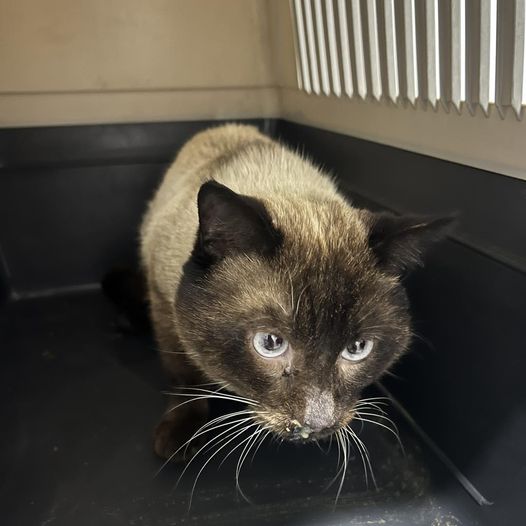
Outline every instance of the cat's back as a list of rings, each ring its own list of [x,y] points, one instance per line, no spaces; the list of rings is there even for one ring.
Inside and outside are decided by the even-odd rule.
[[[149,278],[160,284],[169,284],[169,294],[174,293],[180,276],[182,266],[188,258],[193,246],[198,225],[197,194],[200,187],[206,180],[213,179],[229,187],[233,191],[259,198],[289,201],[337,199],[337,193],[332,181],[310,163],[260,132],[253,126],[230,124],[199,132],[182,148],[173,164],[166,173],[160,186],[150,204],[141,228],[141,251],[142,261]]]

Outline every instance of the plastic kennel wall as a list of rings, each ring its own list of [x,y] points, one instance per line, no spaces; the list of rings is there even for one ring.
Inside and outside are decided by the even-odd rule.
[[[0,0],[0,321],[1,383],[0,524],[14,525],[322,524],[523,525],[526,488],[526,384],[524,377],[526,343],[526,129],[522,117],[526,100],[525,0],[154,0],[70,1]],[[151,451],[151,432],[162,409],[164,381],[151,337],[131,331],[100,292],[100,279],[111,267],[136,265],[137,229],[146,202],[181,145],[198,130],[233,119],[247,121],[309,156],[334,175],[343,191],[359,206],[399,213],[458,214],[458,227],[407,281],[417,334],[410,353],[371,392],[392,398],[387,414],[399,427],[404,450],[389,431],[369,424],[358,430],[369,449],[376,487],[355,450],[340,499],[335,506],[336,487],[326,488],[336,473],[337,451],[266,442],[242,471],[240,483],[251,504],[241,498],[233,480],[237,458],[210,464],[199,479],[189,508],[192,485],[203,459],[175,487],[182,468],[171,464],[155,476],[161,464]]]

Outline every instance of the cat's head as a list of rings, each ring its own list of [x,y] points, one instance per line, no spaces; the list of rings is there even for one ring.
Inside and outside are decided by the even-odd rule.
[[[315,201],[259,200],[238,194],[215,182],[206,182],[198,194],[199,228],[193,253],[186,265],[176,299],[178,333],[192,359],[211,379],[226,382],[234,392],[257,403],[257,419],[274,432],[286,438],[321,438],[348,424],[352,418],[362,390],[381,376],[408,347],[412,335],[407,298],[399,277],[419,262],[424,248],[444,235],[450,219],[427,220],[420,218],[378,214],[352,208],[342,200],[322,202]]]

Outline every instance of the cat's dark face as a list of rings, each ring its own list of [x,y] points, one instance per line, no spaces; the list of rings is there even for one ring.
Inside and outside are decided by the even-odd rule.
[[[199,195],[200,228],[194,252],[186,267],[176,300],[178,333],[194,362],[213,380],[226,382],[233,392],[256,402],[256,419],[275,433],[290,439],[321,438],[350,423],[362,390],[381,376],[408,347],[411,331],[406,294],[397,275],[411,263],[416,262],[422,246],[444,229],[445,221],[425,222],[391,216],[379,216],[333,204],[312,204],[306,224],[294,225],[300,218],[283,217],[283,224],[270,216],[263,203],[236,194],[212,181],[204,185]]]

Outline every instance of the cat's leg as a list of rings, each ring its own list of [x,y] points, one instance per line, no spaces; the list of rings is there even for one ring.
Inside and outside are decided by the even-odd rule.
[[[198,439],[189,445],[181,448],[208,419],[208,401],[204,399],[190,401],[191,397],[172,394],[168,396],[168,407],[154,431],[154,450],[156,454],[163,458],[179,461],[188,460],[196,446],[203,441]],[[152,304],[152,319],[163,365],[170,378],[170,388],[168,392],[176,393],[185,391],[184,387],[191,387],[201,384],[205,381],[203,375],[189,360],[185,354],[170,323],[171,317],[165,313],[158,310],[159,305]]]
[[[182,461],[190,459],[196,449],[203,441],[203,437],[199,437],[186,446],[181,448],[206,422],[208,418],[208,402],[205,398],[189,402],[190,397],[173,395],[169,395],[167,407],[154,431],[154,451],[158,456],[175,461]],[[174,392],[180,391],[184,385],[181,379],[173,383]],[[184,384],[189,385],[186,377]]]

